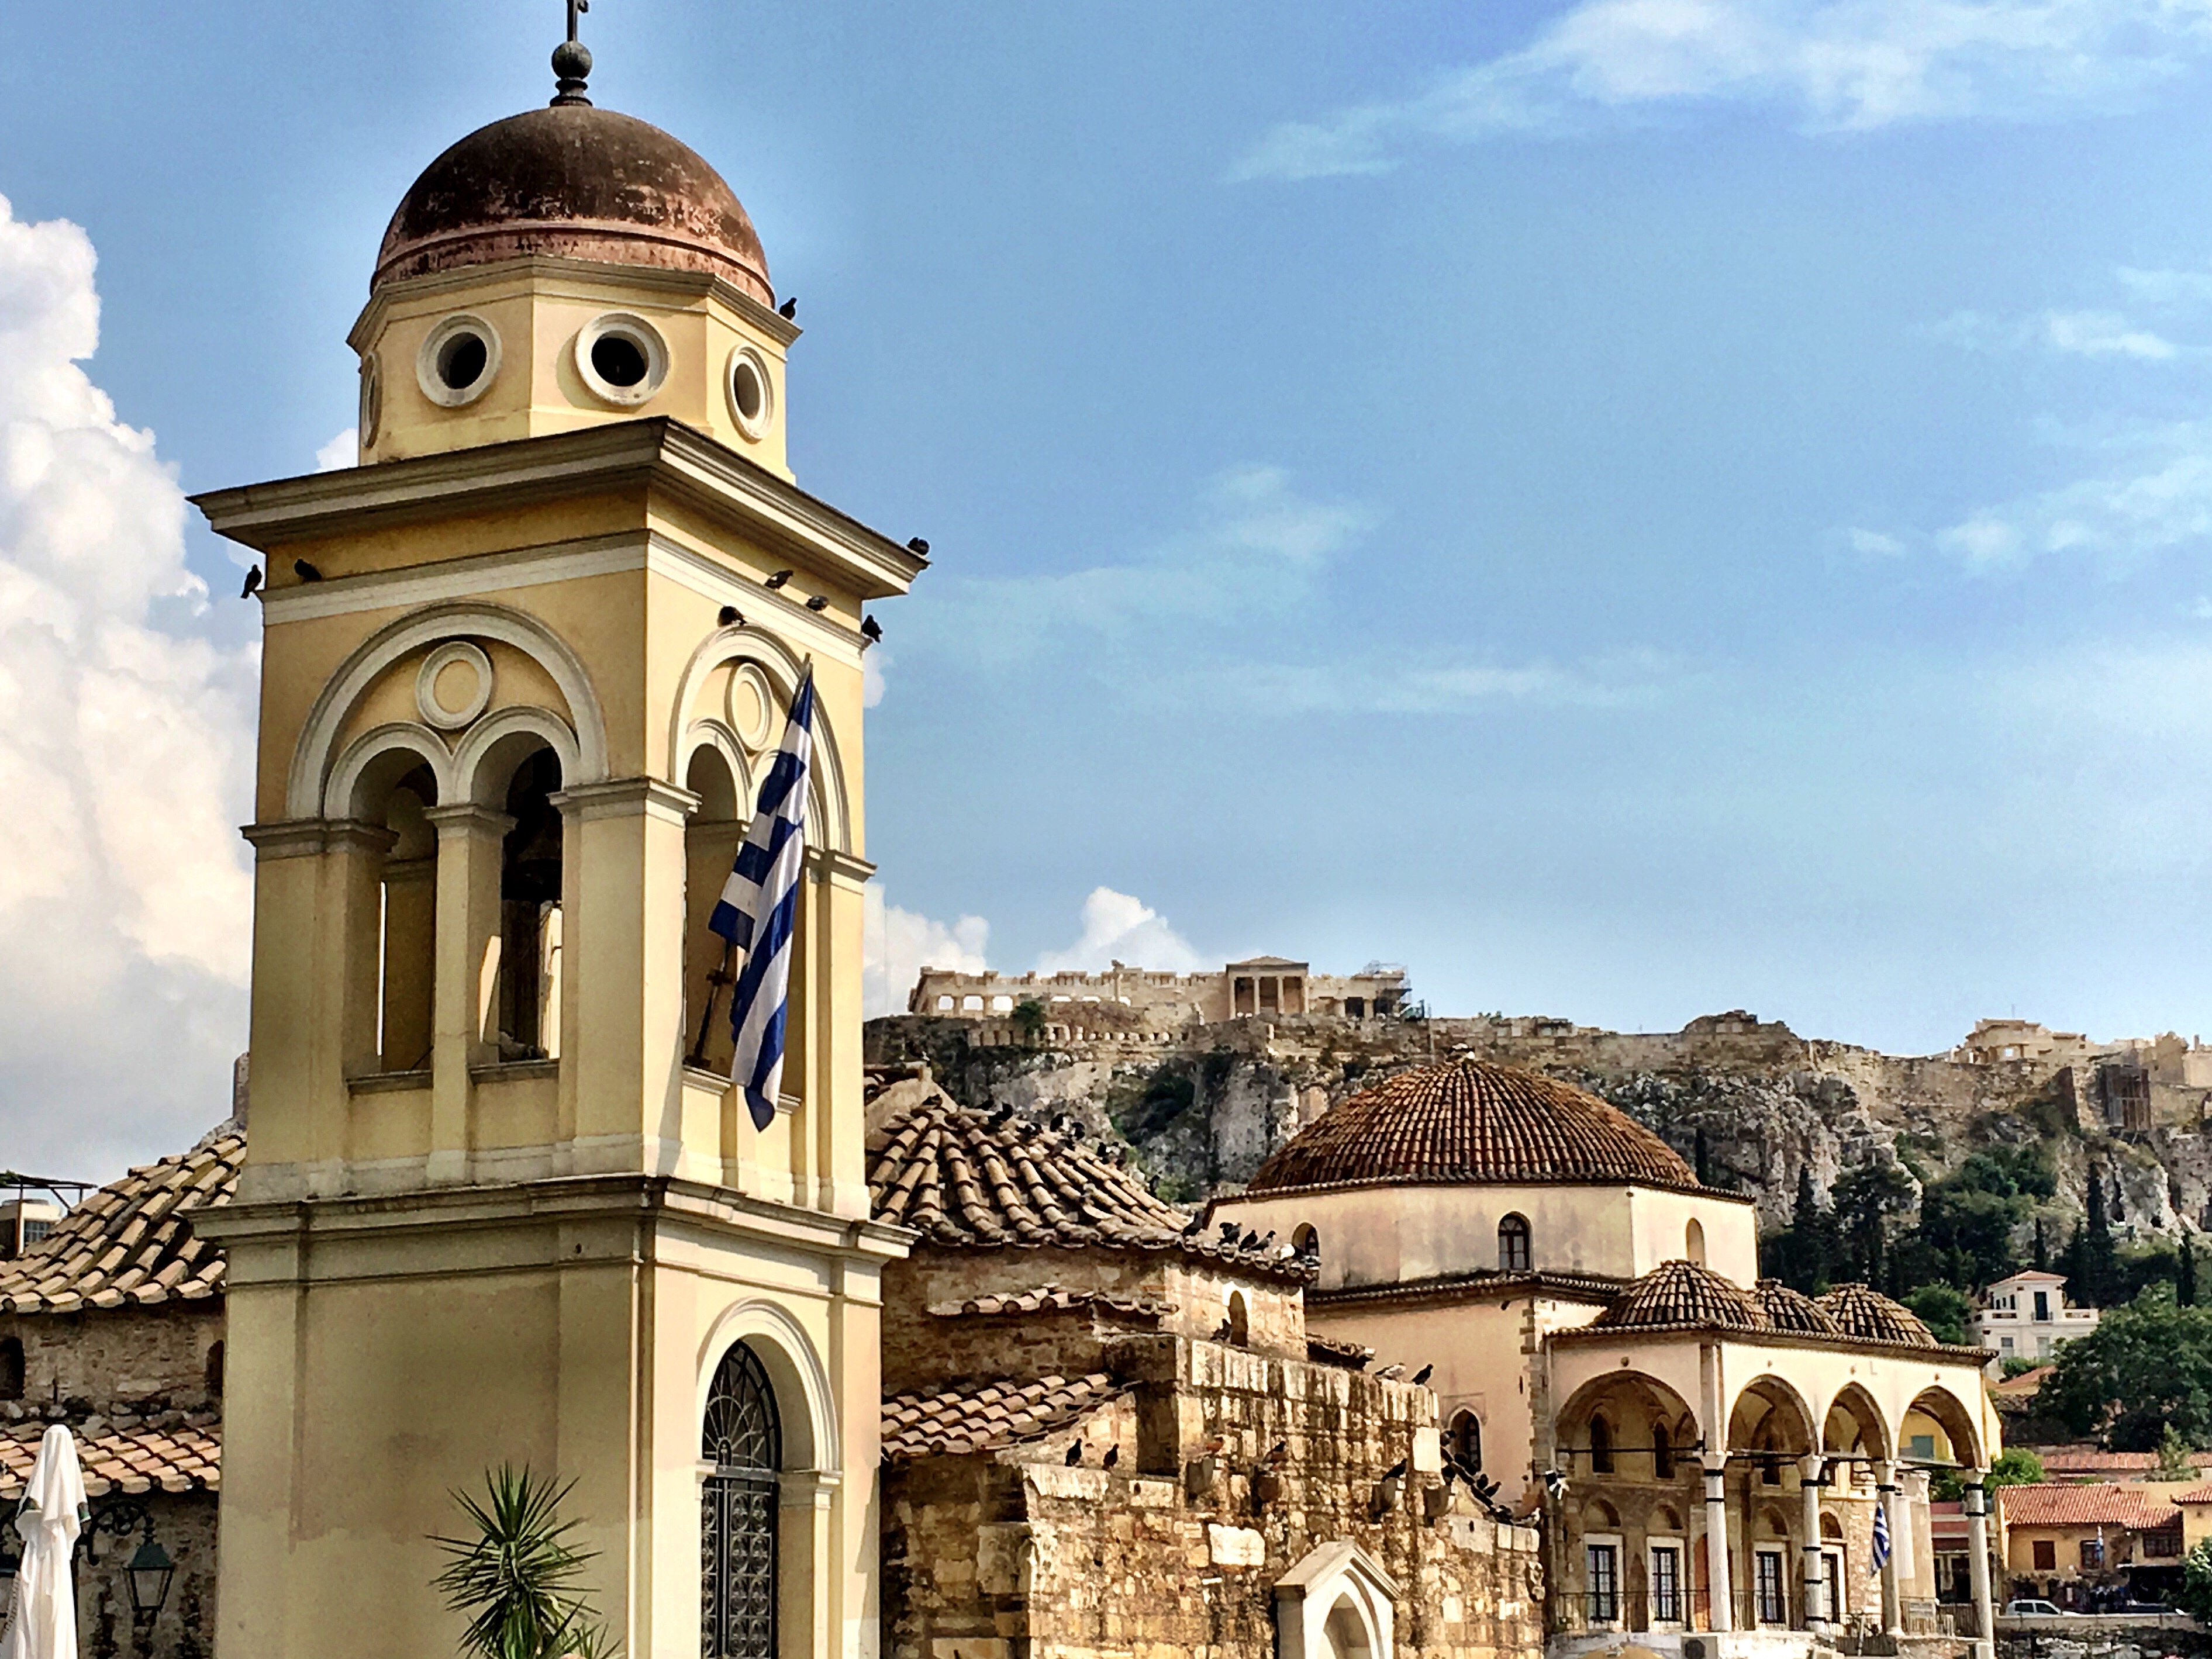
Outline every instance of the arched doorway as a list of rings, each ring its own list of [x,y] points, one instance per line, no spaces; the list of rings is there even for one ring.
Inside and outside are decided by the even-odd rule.
[[[782,1436],[773,1390],[759,1357],[742,1341],[730,1347],[715,1371],[705,1412],[701,1458],[712,1467],[702,1492],[702,1659],[774,1659],[776,1653],[777,1521]]]

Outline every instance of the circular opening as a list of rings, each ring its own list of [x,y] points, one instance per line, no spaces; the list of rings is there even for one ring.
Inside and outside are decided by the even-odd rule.
[[[375,443],[380,427],[381,403],[380,375],[376,357],[373,354],[363,359],[361,377],[359,422],[360,441],[364,448]]]
[[[453,391],[464,391],[475,385],[483,377],[489,365],[489,345],[482,336],[471,331],[458,331],[441,345],[437,354],[436,370],[440,380]]]
[[[613,386],[628,389],[641,384],[650,371],[647,354],[635,340],[626,335],[610,333],[602,336],[591,346],[591,363],[599,377]]]
[[[733,395],[740,418],[748,422],[758,421],[766,400],[757,369],[749,361],[741,360],[736,366],[733,375]]]

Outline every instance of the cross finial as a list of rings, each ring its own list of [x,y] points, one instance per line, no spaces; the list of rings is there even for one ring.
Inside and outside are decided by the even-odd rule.
[[[590,0],[567,0],[568,31],[567,39],[554,51],[552,62],[556,76],[556,95],[551,103],[556,106],[589,106],[591,100],[586,95],[586,80],[592,67],[591,53],[579,40],[580,16],[590,9]]]

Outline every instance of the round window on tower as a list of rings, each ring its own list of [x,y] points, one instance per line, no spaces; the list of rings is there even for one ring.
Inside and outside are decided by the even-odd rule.
[[[445,318],[427,334],[417,356],[417,380],[426,397],[441,407],[459,408],[474,402],[488,391],[498,374],[501,349],[497,332],[483,318],[464,313]]]
[[[380,427],[382,395],[379,360],[373,352],[363,356],[361,369],[358,425],[360,447],[364,453],[375,443]]]
[[[774,414],[773,383],[766,363],[758,352],[748,345],[738,345],[732,354],[726,379],[728,399],[732,417],[742,433],[748,439],[757,442],[769,430]]]
[[[593,319],[575,337],[575,362],[579,375],[592,395],[602,402],[625,406],[641,405],[658,392],[665,378],[669,362],[667,348],[658,330],[642,318],[629,313],[610,312]]]

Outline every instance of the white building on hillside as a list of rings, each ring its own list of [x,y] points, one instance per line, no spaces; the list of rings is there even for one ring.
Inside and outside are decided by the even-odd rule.
[[[1984,1308],[1976,1315],[1976,1335],[1978,1345],[1997,1350],[1996,1367],[2008,1359],[2048,1359],[2061,1344],[2095,1330],[2101,1314],[2096,1308],[2067,1306],[2064,1275],[2030,1269],[1994,1282],[1989,1287]]]

